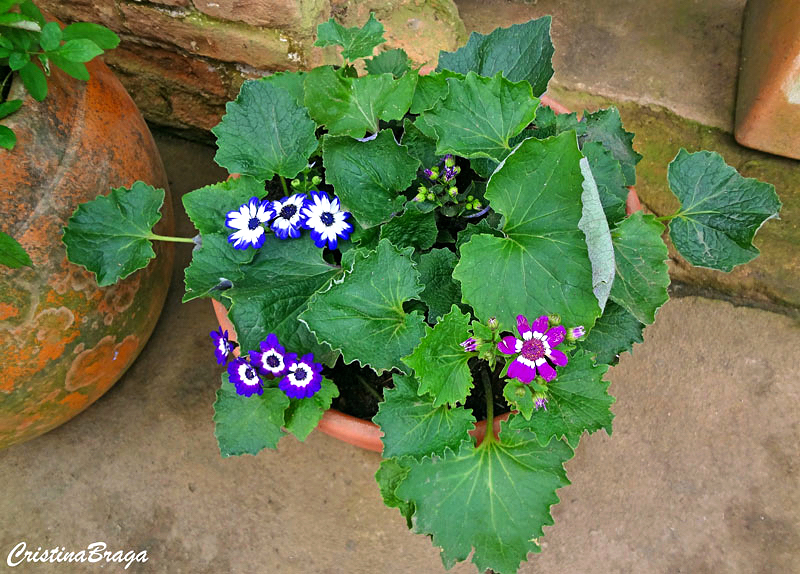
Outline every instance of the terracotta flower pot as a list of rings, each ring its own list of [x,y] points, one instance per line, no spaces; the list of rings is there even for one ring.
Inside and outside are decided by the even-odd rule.
[[[13,152],[0,149],[0,229],[18,240],[30,255],[35,267],[12,270],[0,266],[0,414],[0,447],[31,439],[67,421],[95,401],[116,382],[142,350],[158,318],[170,283],[173,254],[172,245],[156,244],[157,258],[149,266],[112,287],[98,288],[93,274],[66,261],[61,229],[79,204],[109,192],[112,187],[129,186],[137,179],[167,190],[167,178],[157,149],[142,116],[120,83],[101,61],[89,62],[90,82],[75,81],[55,68],[49,80],[49,95],[43,103],[26,96],[23,108],[3,121],[17,134],[18,142]],[[170,233],[174,222],[168,193],[157,233]]]

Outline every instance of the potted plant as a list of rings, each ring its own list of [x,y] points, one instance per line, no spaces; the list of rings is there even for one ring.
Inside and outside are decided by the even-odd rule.
[[[247,82],[214,132],[218,141],[217,163],[239,176],[186,194],[182,203],[199,232],[191,265],[185,270],[186,300],[209,296],[225,309],[237,336],[224,327],[211,334],[219,364],[226,366],[215,405],[216,434],[223,457],[274,448],[287,432],[303,441],[337,397],[339,407],[372,419],[381,428],[383,460],[376,476],[386,505],[398,508],[414,531],[431,535],[447,568],[471,555],[478,569],[514,573],[552,521],[549,510],[568,481],[563,467],[585,433],[611,429],[613,401],[603,374],[637,341],[668,297],[667,248],[662,237],[668,226],[672,242],[689,262],[726,271],[757,256],[751,241],[762,222],[777,215],[780,205],[773,186],[741,177],[715,153],[680,151],[669,167],[669,185],[682,204],[679,211],[663,218],[625,209],[639,157],[614,108],[584,115],[558,114],[539,103],[552,74],[549,17],[472,37],[455,53],[441,53],[436,73],[420,77],[400,49],[373,55],[384,28],[371,17],[362,28],[344,28],[332,20],[319,26],[317,45],[340,45],[344,63]],[[146,265],[157,203],[148,190],[117,191],[115,200],[128,206],[98,232],[97,214],[108,198],[78,208],[63,236],[70,257],[108,280],[122,273],[101,255],[105,240],[115,242],[123,225],[131,245],[126,271]],[[481,419],[489,429],[480,443],[470,433]]]
[[[70,419],[100,397],[126,370],[144,346],[158,318],[171,279],[171,246],[157,246],[160,258],[157,263],[118,284],[99,287],[86,269],[67,263],[60,230],[77,206],[116,186],[129,186],[138,179],[163,188],[168,183],[157,149],[143,119],[118,80],[96,56],[117,45],[119,37],[100,25],[79,22],[66,26],[45,19],[32,1],[0,1],[0,192],[0,353],[13,359],[0,363],[0,447],[30,439]],[[171,232],[171,212],[167,208],[158,229]]]

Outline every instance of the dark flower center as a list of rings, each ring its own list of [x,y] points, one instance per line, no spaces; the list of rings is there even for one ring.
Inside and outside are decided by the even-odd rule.
[[[248,228],[249,230],[253,230],[257,228],[260,224],[259,218],[253,217],[249,220],[248,224]]]
[[[269,367],[274,368],[278,367],[280,365],[280,361],[278,357],[274,355],[271,355],[267,357],[266,362]]]
[[[524,342],[520,354],[526,359],[533,361],[543,358],[545,355],[545,348],[543,342],[537,339],[532,339]]]
[[[287,205],[283,206],[280,213],[280,217],[285,219],[289,219],[295,215],[297,211],[297,207],[291,203]]]
[[[251,380],[255,378],[255,374],[254,370],[250,367],[249,366],[245,372],[245,375],[248,380]]]
[[[326,226],[331,226],[334,222],[334,218],[332,214],[328,212],[324,212],[320,217],[321,222]]]
[[[304,380],[307,376],[307,372],[304,368],[300,368],[295,371],[294,376],[295,380],[299,382]]]

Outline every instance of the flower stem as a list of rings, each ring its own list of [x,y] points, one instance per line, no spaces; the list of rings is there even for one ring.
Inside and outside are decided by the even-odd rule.
[[[485,368],[481,368],[481,376],[484,384],[486,399],[486,426],[485,433],[482,445],[485,445],[495,441],[493,422],[493,392],[489,376]]]
[[[282,176],[280,176],[279,175],[283,190],[285,196],[289,196],[289,194],[285,178]]]
[[[147,238],[153,240],[165,241],[169,242],[190,243],[194,243],[193,238],[178,237],[164,236],[154,234],[150,234]]]

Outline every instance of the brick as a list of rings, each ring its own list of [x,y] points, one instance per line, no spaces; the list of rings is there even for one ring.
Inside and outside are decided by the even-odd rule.
[[[37,0],[36,4],[44,11],[59,19],[66,24],[78,21],[102,24],[117,32],[124,31],[123,20],[114,0],[72,0],[68,2],[61,0]]]
[[[273,70],[294,70],[302,67],[305,56],[305,46],[276,30],[255,29],[243,24],[216,21],[191,12],[178,14],[148,6],[122,3],[120,7],[128,32],[136,36],[162,45],[171,44],[191,53],[222,61],[242,63],[257,68]]]
[[[208,131],[219,123],[225,111],[224,105],[218,102],[210,101],[196,94],[178,91],[170,94],[171,116],[172,119],[187,126]]]
[[[326,0],[301,0],[297,1],[277,0],[194,0],[194,5],[200,12],[217,19],[242,22],[254,26],[263,26],[271,28],[280,28],[301,29],[309,26],[320,12],[329,13],[329,7]]]

